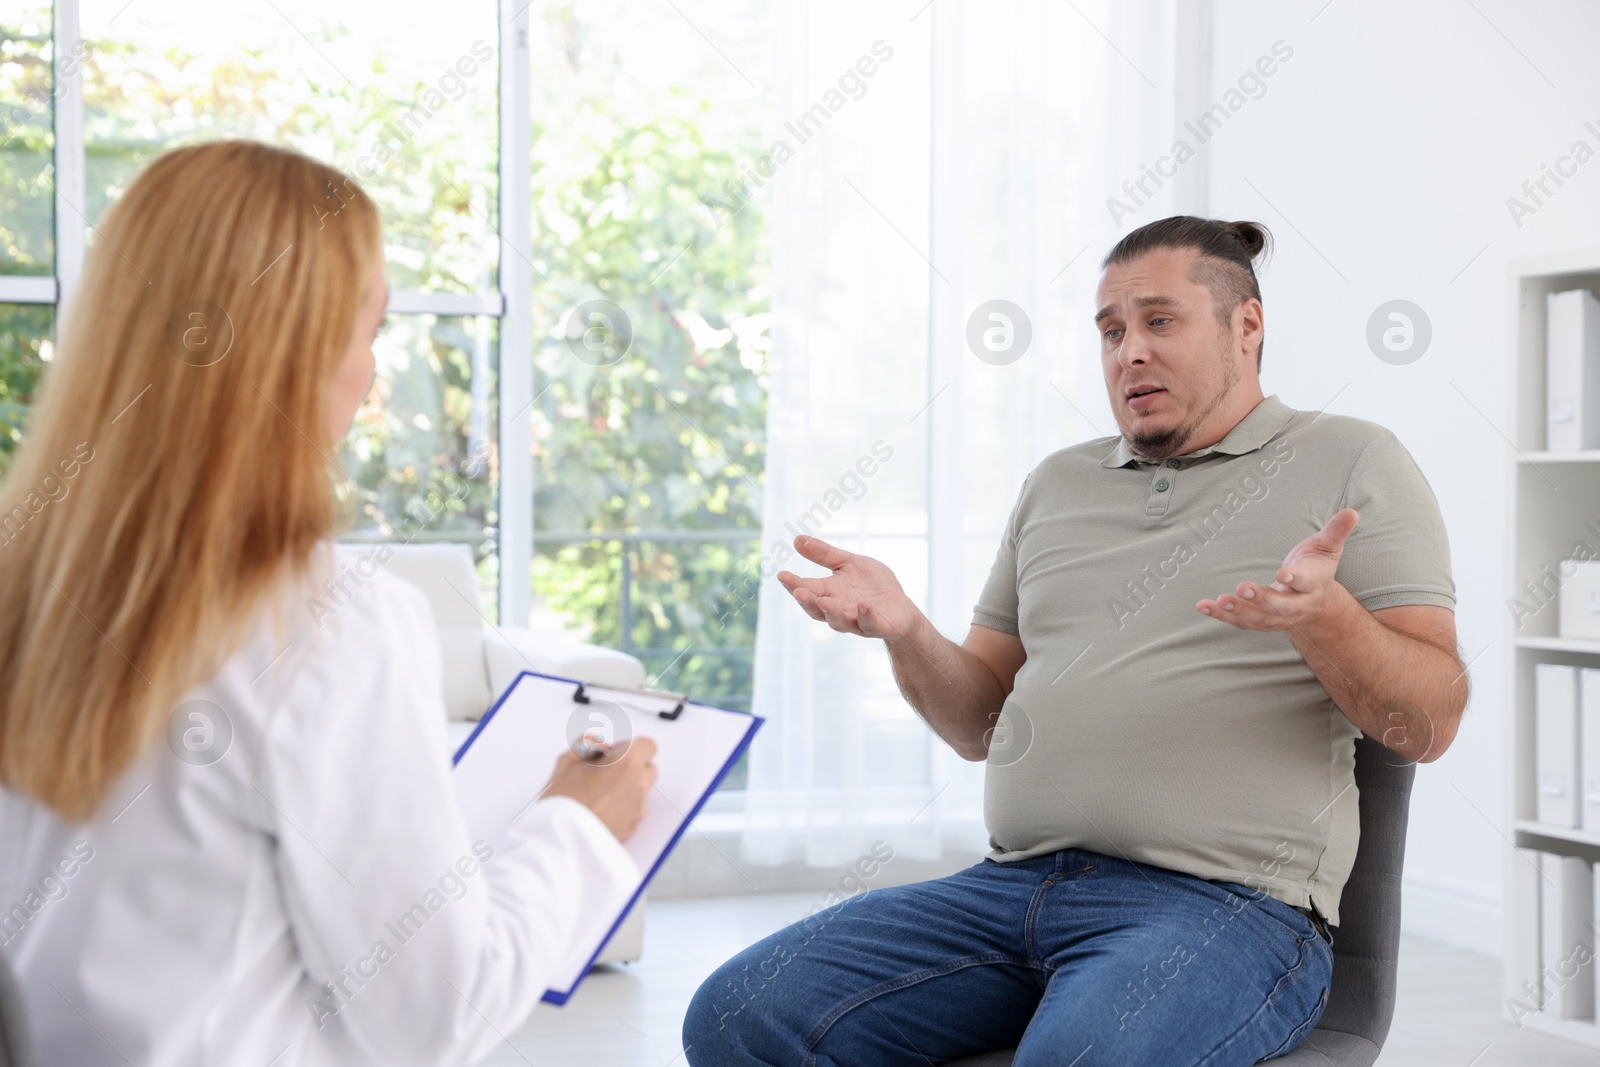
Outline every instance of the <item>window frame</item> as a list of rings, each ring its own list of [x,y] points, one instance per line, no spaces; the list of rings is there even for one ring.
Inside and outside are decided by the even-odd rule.
[[[498,318],[500,419],[498,427],[499,479],[497,541],[500,625],[525,626],[529,620],[534,526],[530,432],[533,397],[532,326],[532,183],[530,151],[532,138],[529,7],[518,0],[496,0],[499,34],[498,75],[498,150],[499,264],[497,288],[473,293],[391,291],[388,312]],[[88,219],[84,216],[86,159],[81,65],[61,63],[61,57],[79,55],[82,45],[80,0],[53,0],[52,11],[53,230],[55,243],[53,276],[0,276],[0,303],[54,305],[58,327],[64,307],[70,305],[81,279]]]

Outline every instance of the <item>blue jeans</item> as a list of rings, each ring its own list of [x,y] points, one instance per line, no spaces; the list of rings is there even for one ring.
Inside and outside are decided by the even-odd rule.
[[[1019,1046],[1015,1067],[1168,1067],[1246,1065],[1286,1054],[1314,1027],[1326,1003],[1332,968],[1331,944],[1299,910],[1240,884],[1217,882],[1075,848],[1003,865],[989,859],[947,878],[867,892],[812,915],[752,945],[711,974],[692,999],[682,1033],[691,1067],[762,1064],[789,1067],[920,1067],[984,1050]]]

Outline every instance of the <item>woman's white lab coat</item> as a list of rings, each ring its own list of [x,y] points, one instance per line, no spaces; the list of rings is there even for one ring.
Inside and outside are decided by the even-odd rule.
[[[576,938],[596,935],[621,906],[638,868],[593,812],[571,798],[545,798],[521,815],[511,844],[496,850],[470,840],[452,787],[436,631],[421,593],[381,571],[358,586],[348,581],[331,616],[287,595],[289,629],[279,635],[264,618],[217,676],[188,695],[159,736],[86,825],[68,824],[18,793],[0,793],[0,945],[19,974],[45,1064],[187,1065],[465,1064],[485,1055],[526,1018]],[[543,781],[552,767],[529,765],[527,774]]]

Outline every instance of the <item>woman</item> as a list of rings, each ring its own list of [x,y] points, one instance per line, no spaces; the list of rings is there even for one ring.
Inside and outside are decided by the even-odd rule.
[[[179,148],[155,160],[135,179],[99,229],[24,444],[0,496],[0,944],[20,979],[45,1064],[469,1063],[525,1019],[568,949],[613,918],[638,870],[620,843],[638,823],[655,774],[648,742],[602,767],[564,755],[542,799],[521,816],[509,847],[470,841],[450,780],[436,635],[422,594],[381,572],[331,614],[306,610],[337,567],[334,453],[373,377],[373,340],[387,304],[377,208],[340,172],[291,151],[235,140]]]

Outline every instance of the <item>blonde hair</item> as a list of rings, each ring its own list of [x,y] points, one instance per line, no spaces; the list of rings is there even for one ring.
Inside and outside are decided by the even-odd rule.
[[[286,579],[305,574],[314,547],[336,529],[335,478],[341,480],[324,404],[365,295],[381,269],[380,222],[374,202],[341,172],[295,152],[250,141],[220,141],[172,149],[144,167],[99,227],[15,464],[0,491],[0,781],[73,821],[91,816],[117,778],[159,734],[182,694],[214,673],[242,638],[245,625]]]

